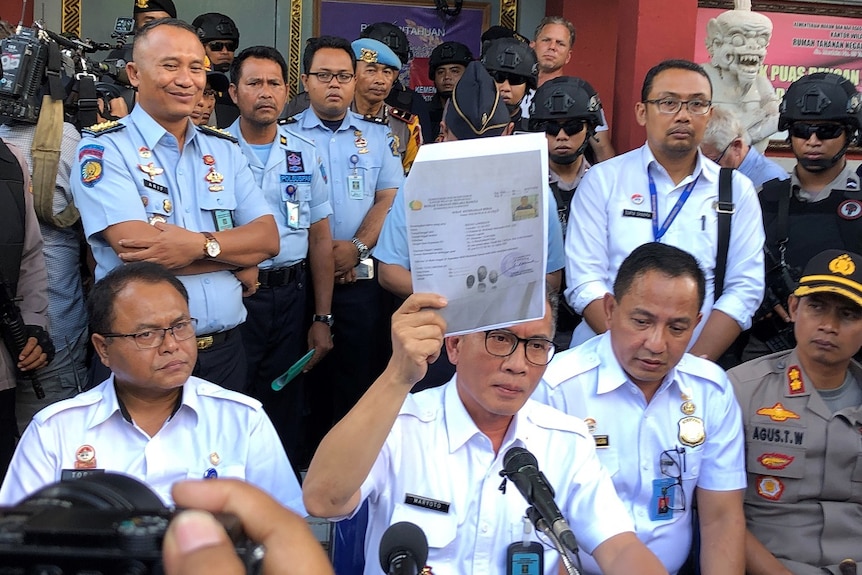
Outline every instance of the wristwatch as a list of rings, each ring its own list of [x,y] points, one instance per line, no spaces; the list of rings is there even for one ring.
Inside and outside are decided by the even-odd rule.
[[[204,247],[204,253],[205,257],[210,258],[215,258],[221,253],[221,248],[219,243],[212,233],[205,231],[201,233],[205,236],[206,240]]]
[[[359,253],[359,260],[367,259],[370,254],[370,248],[360,240],[356,237],[352,238],[352,242],[356,247]]]
[[[324,323],[331,328],[334,323],[333,314],[314,314],[312,318],[313,322],[319,322]]]

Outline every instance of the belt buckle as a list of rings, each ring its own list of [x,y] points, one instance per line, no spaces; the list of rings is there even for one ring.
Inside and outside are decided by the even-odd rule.
[[[729,214],[731,215],[735,213],[735,204],[732,202],[725,202],[715,201],[713,203],[713,207],[717,213],[722,214]]]
[[[208,349],[213,346],[214,340],[212,335],[206,335],[208,336],[197,337],[196,340],[198,350],[204,350]]]

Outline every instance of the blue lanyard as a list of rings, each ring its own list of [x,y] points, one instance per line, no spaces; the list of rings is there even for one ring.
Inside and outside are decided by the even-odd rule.
[[[658,224],[658,215],[657,192],[654,180],[648,168],[648,173],[652,214],[652,223],[654,238],[655,242],[661,239],[677,216],[690,195],[699,178],[699,175],[683,189],[681,195],[660,227]]]

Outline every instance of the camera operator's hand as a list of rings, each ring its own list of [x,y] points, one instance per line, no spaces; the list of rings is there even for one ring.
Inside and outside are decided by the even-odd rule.
[[[263,566],[263,575],[332,575],[333,570],[320,544],[314,537],[304,519],[286,509],[262,491],[239,480],[218,479],[179,482],[173,486],[172,495],[177,506],[216,512],[228,512],[238,516],[247,535],[254,541],[263,544],[266,550]],[[163,553],[166,575],[244,575],[244,569],[224,529],[211,515],[198,511],[183,511],[171,523],[164,538]]]
[[[43,349],[36,337],[29,337],[26,344],[18,358],[17,367],[22,371],[34,371],[46,366],[49,362],[48,354]]]

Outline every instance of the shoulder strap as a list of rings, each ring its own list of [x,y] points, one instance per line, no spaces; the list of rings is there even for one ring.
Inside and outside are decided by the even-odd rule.
[[[40,222],[63,228],[70,227],[78,221],[80,216],[74,204],[70,202],[56,217],[53,212],[53,204],[63,131],[63,101],[53,100],[45,94],[31,147],[32,171],[32,184],[35,210]]]
[[[716,262],[714,280],[714,301],[718,300],[723,292],[731,229],[731,219],[735,209],[732,190],[732,168],[721,168],[719,178],[719,189],[718,202],[716,206],[717,215],[718,235]]]

